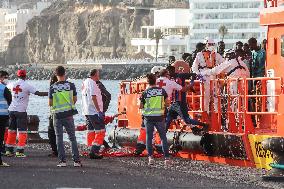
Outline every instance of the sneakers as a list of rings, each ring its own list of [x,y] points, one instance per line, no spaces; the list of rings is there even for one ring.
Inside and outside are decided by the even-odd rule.
[[[0,167],[10,167],[10,165],[4,162],[3,161],[0,165]]]
[[[13,157],[15,154],[13,152],[7,151],[6,150],[5,156],[9,157]]]
[[[24,158],[27,156],[25,154],[20,152],[16,152],[16,153],[15,157]]]
[[[79,161],[74,161],[74,167],[82,167],[82,163]]]
[[[56,166],[59,167],[66,167],[67,165],[65,161],[60,161],[58,165]]]
[[[150,166],[154,165],[154,161],[153,157],[149,157],[148,160],[148,165]]]
[[[173,164],[173,162],[169,159],[165,159],[164,161],[164,165],[167,166],[172,166]]]
[[[89,153],[89,158],[92,159],[101,159],[104,157],[102,155],[95,153]]]

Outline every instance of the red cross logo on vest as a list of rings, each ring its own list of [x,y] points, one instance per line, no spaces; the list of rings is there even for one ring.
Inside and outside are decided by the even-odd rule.
[[[157,82],[157,85],[161,88],[164,86],[166,86],[166,83],[163,82],[163,80],[159,80],[161,81]]]
[[[17,93],[22,92],[22,88],[21,90],[20,85],[17,85],[14,89],[13,87],[13,92],[14,90],[15,94],[19,94]]]

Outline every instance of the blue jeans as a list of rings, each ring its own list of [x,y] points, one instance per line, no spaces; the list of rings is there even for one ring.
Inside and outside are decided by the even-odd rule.
[[[75,134],[75,128],[73,116],[65,118],[58,119],[54,117],[53,122],[55,130],[57,147],[58,155],[60,161],[66,161],[63,139],[63,126],[64,126],[68,135],[69,139],[71,143],[72,149],[72,156],[74,161],[79,161],[79,154],[76,137]]]
[[[197,120],[193,119],[192,119],[188,113],[188,109],[187,104],[179,102],[175,102],[173,103],[172,103],[167,113],[166,118],[166,130],[168,130],[172,121],[178,117],[176,116],[180,116],[187,124],[196,125],[204,126],[205,124]]]
[[[144,123],[146,127],[146,148],[148,152],[148,156],[152,156],[153,154],[153,148],[152,144],[154,128],[156,128],[156,129],[158,132],[162,142],[162,147],[164,155],[166,158],[169,157],[169,149],[167,141],[165,125],[164,121],[159,122],[151,121],[147,120],[147,118],[144,118]]]

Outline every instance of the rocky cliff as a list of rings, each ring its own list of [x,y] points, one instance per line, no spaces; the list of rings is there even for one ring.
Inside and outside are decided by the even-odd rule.
[[[98,0],[98,2],[89,2],[59,1],[51,5],[48,9],[44,10],[40,16],[36,17],[29,21],[25,32],[17,36],[10,41],[8,49],[5,55],[5,64],[28,63],[64,63],[69,60],[80,59],[92,59],[98,57],[125,57],[130,56],[133,52],[130,43],[131,38],[138,35],[141,26],[150,24],[151,14],[150,10],[138,10],[128,9],[123,4],[111,3],[113,0],[106,0],[102,2]],[[148,0],[142,0],[140,3],[147,5],[153,4],[158,5],[160,1]]]

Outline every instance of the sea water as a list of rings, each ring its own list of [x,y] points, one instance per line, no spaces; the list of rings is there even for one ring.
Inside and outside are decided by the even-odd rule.
[[[49,117],[50,111],[48,105],[48,97],[41,97],[31,94],[29,99],[29,103],[27,111],[29,115],[37,115],[40,120],[39,127],[39,131],[47,131],[49,123]],[[117,102],[119,91],[119,81],[115,80],[101,80],[107,89],[111,94],[112,98],[109,107],[108,112],[107,110],[106,115],[112,115],[117,113],[117,108],[118,102]],[[74,83],[76,87],[78,100],[76,104],[76,107],[79,113],[80,114],[74,115],[75,125],[85,124],[85,118],[82,114],[81,105],[81,88],[83,80],[69,80]],[[39,91],[49,91],[49,81],[45,80],[41,81],[31,80],[27,82],[35,87]],[[86,131],[76,132],[77,139],[79,143],[85,143]],[[108,131],[115,123],[115,121],[107,126]],[[42,138],[47,138],[47,134],[43,133],[45,134],[40,134]],[[64,140],[67,140],[67,134],[64,135]]]

